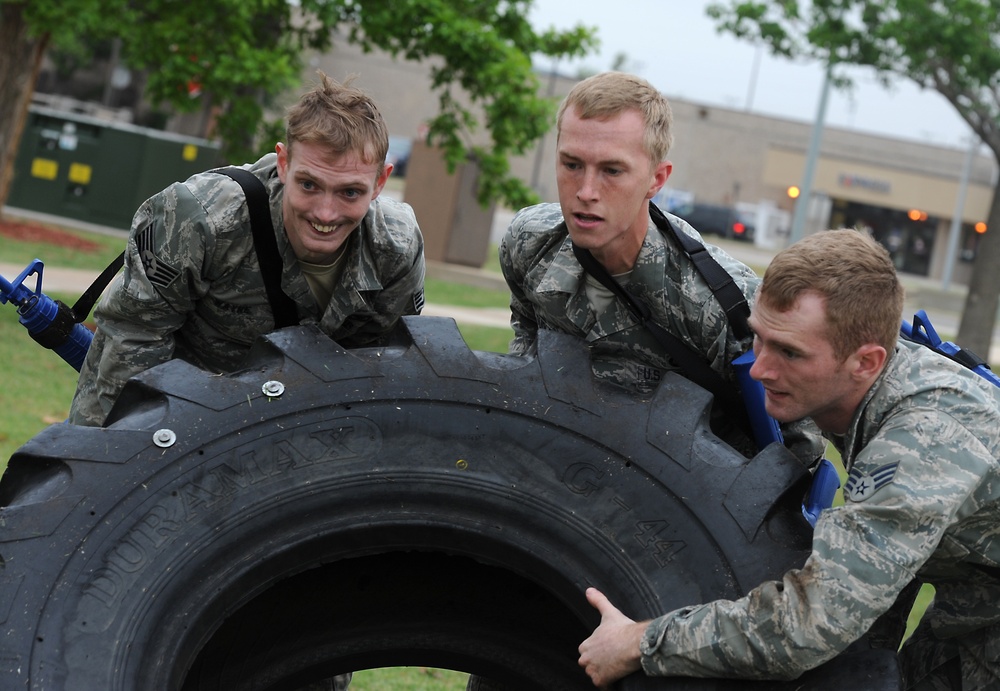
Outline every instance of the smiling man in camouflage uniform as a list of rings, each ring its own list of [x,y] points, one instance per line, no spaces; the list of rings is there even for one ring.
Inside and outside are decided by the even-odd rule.
[[[597,685],[606,685],[639,668],[651,675],[791,679],[839,654],[890,611],[900,594],[923,582],[936,587],[934,603],[899,655],[907,689],[1000,690],[1000,445],[1000,389],[978,375],[923,346],[897,340],[904,295],[887,252],[863,233],[843,229],[813,235],[777,255],[767,270],[751,316],[757,360],[751,372],[765,386],[767,411],[780,422],[811,417],[840,451],[849,474],[844,488],[845,504],[823,511],[816,525],[811,554],[803,567],[756,588],[741,599],[685,607],[650,622],[632,622],[593,587],[586,594],[602,615],[602,623],[580,647],[580,663]]]
[[[244,167],[265,185],[281,264],[281,289],[297,307],[296,321],[314,323],[345,348],[377,344],[391,331],[401,315],[419,313],[423,303],[424,258],[422,237],[411,207],[379,196],[393,167],[384,163],[388,146],[388,130],[375,104],[362,91],[321,76],[321,82],[288,110],[286,143],[277,143],[276,152]],[[208,171],[171,186],[146,201],[136,213],[129,236],[125,267],[95,311],[97,331],[81,372],[70,415],[71,423],[101,425],[129,377],[170,359],[179,357],[209,371],[226,372],[237,370],[257,337],[274,329],[276,321],[261,274],[244,193],[234,179]]]

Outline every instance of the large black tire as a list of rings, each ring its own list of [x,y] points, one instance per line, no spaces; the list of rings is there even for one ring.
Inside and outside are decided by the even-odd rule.
[[[624,612],[638,619],[716,597],[733,597],[803,561],[810,535],[799,509],[804,470],[777,445],[748,460],[720,442],[707,428],[708,394],[678,377],[667,377],[651,402],[594,386],[585,348],[573,338],[543,332],[537,359],[469,351],[451,319],[407,318],[397,346],[345,351],[311,327],[278,331],[257,343],[248,368],[230,376],[211,376],[177,360],[155,368],[128,383],[104,428],[52,425],[18,451],[0,483],[0,689],[132,691],[166,690],[295,691],[337,673],[366,668],[417,664],[469,671],[523,689],[593,689],[577,665],[576,647],[599,620],[582,595],[587,585],[599,586]],[[844,657],[792,684],[769,683],[758,688],[896,690],[898,683],[893,657],[863,655],[855,676],[843,677]],[[649,679],[633,674],[620,687],[715,690],[758,687],[742,682]]]

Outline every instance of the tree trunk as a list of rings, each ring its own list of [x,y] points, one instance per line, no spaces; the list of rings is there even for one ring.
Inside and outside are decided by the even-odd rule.
[[[13,177],[14,166],[34,87],[48,40],[48,34],[32,36],[23,15],[25,3],[17,2],[0,2],[0,211],[6,202]]]
[[[988,361],[993,330],[995,325],[1000,297],[1000,254],[1000,184],[995,189],[988,219],[988,229],[979,242],[956,342],[978,354]]]

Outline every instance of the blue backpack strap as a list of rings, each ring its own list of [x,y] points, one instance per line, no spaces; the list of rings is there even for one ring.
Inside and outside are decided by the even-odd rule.
[[[925,310],[920,310],[915,313],[912,325],[904,320],[901,325],[900,334],[903,338],[930,348],[936,352],[955,361],[976,373],[996,386],[1000,386],[1000,377],[990,369],[989,364],[981,357],[970,349],[963,348],[952,342],[942,340],[931,323],[930,319]]]

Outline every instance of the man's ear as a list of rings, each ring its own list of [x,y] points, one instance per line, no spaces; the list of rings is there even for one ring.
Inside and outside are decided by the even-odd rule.
[[[281,142],[276,143],[275,150],[277,154],[277,171],[280,181],[285,185],[285,177],[288,165],[288,150],[285,144]]]
[[[859,347],[853,355],[854,363],[852,373],[858,380],[872,380],[880,374],[887,358],[887,352],[884,347],[873,343],[868,343]]]
[[[394,167],[392,163],[386,163],[381,172],[376,178],[371,199],[373,200],[379,196],[383,189]]]
[[[646,199],[652,199],[666,183],[672,171],[672,163],[669,161],[663,161],[656,166],[653,170],[652,184],[647,192]]]

